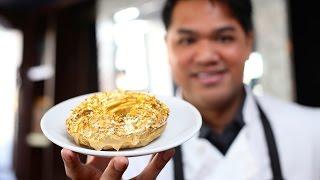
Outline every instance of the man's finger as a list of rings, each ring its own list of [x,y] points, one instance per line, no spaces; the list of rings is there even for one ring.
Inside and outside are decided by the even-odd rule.
[[[125,157],[114,157],[116,158],[112,158],[107,167],[103,173],[101,177],[101,180],[121,180],[123,174],[127,168],[129,163],[128,159]]]
[[[108,165],[109,161],[110,163],[111,158],[99,157],[92,156],[88,156],[87,159],[86,165],[87,163],[87,165],[91,165],[97,168],[102,172],[105,170]]]
[[[83,165],[80,160],[78,154],[75,153],[70,150],[66,149],[62,149],[61,152],[61,156],[63,160],[67,176],[73,179],[78,177],[81,176],[81,172],[83,172]]]
[[[140,175],[137,176],[136,179],[156,179],[156,178],[160,172],[171,158],[174,156],[175,150],[173,149],[172,149],[162,152],[156,154],[147,166]]]

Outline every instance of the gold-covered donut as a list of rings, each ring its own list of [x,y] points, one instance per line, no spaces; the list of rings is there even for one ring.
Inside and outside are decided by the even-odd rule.
[[[95,93],[73,109],[66,121],[67,131],[70,136],[74,139],[77,144],[87,146],[97,150],[106,150],[113,149],[117,150],[127,148],[141,147],[146,145],[161,135],[165,128],[168,115],[169,115],[169,108],[165,104],[161,102],[154,96],[144,92],[128,91],[115,90],[115,91]]]

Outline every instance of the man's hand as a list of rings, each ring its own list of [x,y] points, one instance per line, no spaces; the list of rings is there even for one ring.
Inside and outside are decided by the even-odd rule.
[[[61,154],[62,158],[64,162],[65,170],[68,177],[74,180],[120,180],[123,174],[127,168],[129,163],[128,159],[125,157],[120,157],[106,158],[100,157],[88,156],[86,164],[81,163],[78,154],[66,149],[62,149]],[[155,179],[167,163],[174,155],[174,149],[173,149],[155,154],[141,174],[132,179]]]

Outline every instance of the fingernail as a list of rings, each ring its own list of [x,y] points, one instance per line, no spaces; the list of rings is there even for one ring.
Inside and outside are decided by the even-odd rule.
[[[122,172],[125,171],[128,165],[128,160],[126,158],[122,157],[123,158],[119,158],[115,159],[114,166],[114,168],[118,171]]]
[[[163,158],[165,161],[169,161],[170,158],[172,158],[175,152],[176,151],[172,149],[168,151],[167,151],[163,154]]]
[[[63,149],[61,151],[61,156],[64,161],[66,160],[64,156]]]
[[[70,162],[70,157],[65,155],[64,151],[63,153],[64,149],[62,149],[61,152],[61,156],[63,160],[63,161]]]

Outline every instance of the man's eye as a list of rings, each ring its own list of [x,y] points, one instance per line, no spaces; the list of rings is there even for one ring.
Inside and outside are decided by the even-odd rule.
[[[229,43],[234,41],[234,37],[232,36],[228,36],[224,35],[226,36],[220,36],[216,38],[216,40],[222,43]]]
[[[182,38],[178,40],[178,44],[181,45],[190,45],[195,42],[195,39],[193,38]]]

